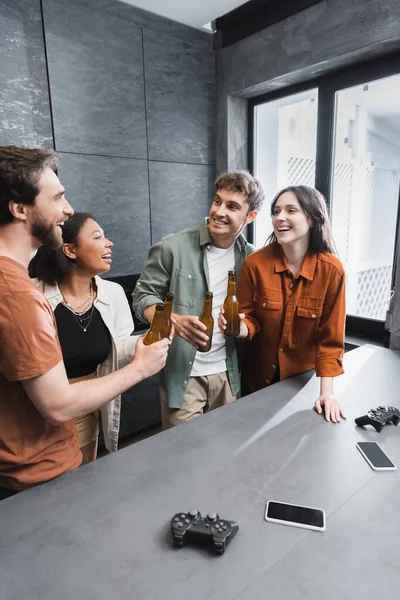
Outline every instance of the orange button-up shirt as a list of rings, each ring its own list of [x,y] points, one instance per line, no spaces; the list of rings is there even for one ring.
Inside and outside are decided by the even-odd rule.
[[[342,361],[344,350],[345,312],[345,274],[340,260],[330,253],[308,253],[296,278],[290,272],[281,246],[275,242],[251,254],[246,260],[242,269],[238,285],[238,295],[241,312],[246,314],[245,323],[250,331],[243,349],[243,375],[251,390],[256,391],[270,384],[279,365],[280,380],[315,368],[318,377],[334,377],[343,373]]]

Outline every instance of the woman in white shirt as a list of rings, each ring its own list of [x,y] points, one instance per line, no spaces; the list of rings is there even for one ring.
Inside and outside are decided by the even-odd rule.
[[[34,260],[33,270],[37,278],[35,282],[49,300],[56,318],[59,337],[68,378],[73,381],[103,376],[112,372],[131,361],[133,357],[136,338],[131,336],[134,329],[134,324],[126,296],[120,285],[100,278],[100,274],[111,269],[113,243],[105,237],[103,230],[91,214],[82,212],[73,214],[63,225],[63,246],[56,251],[42,246]],[[120,416],[120,397],[117,397],[99,410],[76,420],[80,447],[83,455],[83,465],[96,459],[98,442],[99,422],[101,417],[106,448],[111,452],[117,451]]]

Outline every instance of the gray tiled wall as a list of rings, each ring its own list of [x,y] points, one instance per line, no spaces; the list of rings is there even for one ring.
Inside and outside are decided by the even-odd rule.
[[[1,75],[0,92],[0,144],[5,145],[22,145],[48,147],[53,147],[53,143],[45,59],[43,44],[43,39],[40,4],[40,0],[2,0],[0,8],[0,71]]]
[[[107,17],[109,16],[116,17],[126,20],[140,27],[147,28],[162,34],[168,34],[172,36],[183,40],[202,43],[205,47],[209,47],[210,43],[210,36],[206,35],[200,30],[191,28],[172,20],[159,16],[154,13],[150,12],[134,7],[124,0],[68,0],[69,4],[74,4],[80,7],[87,7],[91,9],[95,8]],[[150,8],[154,0],[148,0]]]
[[[149,159],[211,165],[215,163],[214,143],[215,139],[214,114],[215,109],[214,102],[215,70],[213,53],[204,52],[204,47],[200,44],[173,38],[168,35],[161,35],[156,32],[144,30],[144,47]]]
[[[154,242],[166,235],[198,224],[208,213],[213,191],[213,179],[210,167],[202,165],[156,162],[150,162],[150,177],[151,209],[152,238]]]
[[[116,274],[116,264],[120,273],[126,274],[140,272],[150,246],[148,173],[146,160],[72,154],[61,154],[60,177],[67,191],[67,198],[76,210],[88,211],[92,213],[104,230],[107,237],[114,243],[111,274]]]
[[[61,153],[60,177],[75,209],[90,209],[115,243],[112,275],[140,272],[151,243],[159,240],[162,235],[195,225],[207,214],[215,171],[215,70],[211,36],[138,9],[116,0],[21,0],[3,0],[0,4],[0,50],[2,81],[0,88],[1,144],[54,147]]]
[[[43,5],[56,149],[60,151],[140,158],[147,158],[142,43],[142,33],[140,28],[126,20],[111,16],[106,16],[98,11],[61,0],[44,0]]]

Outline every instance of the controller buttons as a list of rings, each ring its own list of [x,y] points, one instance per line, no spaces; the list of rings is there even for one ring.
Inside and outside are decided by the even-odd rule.
[[[180,521],[178,521],[177,525],[179,528],[183,527],[183,523]]]
[[[174,519],[174,522],[178,522],[179,521],[179,517],[174,517],[173,521]]]

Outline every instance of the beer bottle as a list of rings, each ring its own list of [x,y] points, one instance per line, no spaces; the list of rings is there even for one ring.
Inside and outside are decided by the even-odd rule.
[[[174,295],[172,292],[168,292],[165,297],[164,308],[162,312],[161,319],[161,326],[160,330],[161,332],[162,338],[168,338],[170,334],[172,322],[171,322],[172,302],[173,304]]]
[[[161,303],[158,304],[157,303],[153,319],[149,330],[146,334],[143,341],[144,345],[150,345],[163,339],[161,332],[161,321],[164,305]]]
[[[206,346],[200,346],[198,349],[199,352],[205,353],[210,351],[211,347],[213,334],[214,324],[214,319],[212,315],[212,306],[213,294],[211,291],[207,291],[202,313],[199,318],[200,322],[204,324],[208,328],[204,332],[209,338],[207,342]]]
[[[239,335],[240,328],[239,305],[236,293],[236,278],[235,271],[228,271],[228,278],[227,295],[224,302],[224,316],[227,322],[225,331],[224,332],[226,336],[235,336]]]

